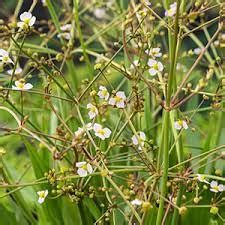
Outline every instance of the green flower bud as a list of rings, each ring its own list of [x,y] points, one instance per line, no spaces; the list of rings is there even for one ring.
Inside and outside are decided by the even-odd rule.
[[[184,215],[186,214],[187,210],[188,209],[184,206],[183,206],[179,208],[179,214],[183,216]]]
[[[218,207],[214,206],[212,208],[211,206],[210,213],[216,215],[217,214],[219,210]]]

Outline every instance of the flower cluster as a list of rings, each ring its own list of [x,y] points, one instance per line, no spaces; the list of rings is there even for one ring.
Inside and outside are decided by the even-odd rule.
[[[17,23],[17,27],[21,29],[22,30],[27,30],[31,28],[34,24],[36,20],[36,17],[34,16],[29,12],[23,12],[20,16],[20,21]],[[24,79],[20,79],[20,80],[15,81],[15,85],[12,86],[12,89],[15,90],[25,91],[30,89],[33,88],[33,85],[29,83],[25,83],[25,81]],[[15,64],[9,54],[9,52],[3,49],[0,49],[0,65],[3,66],[7,64]],[[7,70],[7,73],[10,75],[19,75],[21,74],[23,70],[18,66],[17,65],[16,69],[11,69]]]
[[[160,58],[162,56],[161,49],[159,48],[152,48],[145,51],[145,53],[151,57],[148,61],[148,63],[147,63],[149,67],[149,73],[151,76],[155,76],[157,74],[163,73],[162,72],[164,68],[163,64],[160,61],[156,60],[156,58]]]
[[[70,34],[72,27],[72,25],[70,24],[66,24],[60,27],[60,28],[62,32],[63,33],[58,34],[57,37],[59,38],[63,38],[67,40],[70,40],[71,38],[71,32]]]
[[[100,99],[107,101],[108,101],[108,104],[120,109],[125,108],[126,102],[126,96],[124,92],[123,91],[119,91],[114,94],[110,95],[106,87],[102,86],[100,86],[97,95]],[[86,135],[86,130],[90,131],[93,130],[95,136],[101,139],[102,140],[109,138],[112,132],[109,128],[105,127],[98,123],[88,123],[88,124],[83,127],[83,128],[79,127],[77,131],[76,131],[74,135],[76,140],[80,139]],[[85,177],[88,173],[92,173],[91,166],[91,164],[84,164],[84,162],[80,163],[78,161],[77,167],[79,168],[77,172],[80,176]],[[97,106],[91,103],[88,103],[87,106],[89,119],[93,120],[98,116],[99,112]],[[140,132],[140,138],[137,140],[136,136],[132,138],[134,144],[137,145],[140,143],[139,149],[141,149],[144,145],[145,138],[145,134],[142,132]]]
[[[20,15],[20,19],[21,21],[17,23],[17,26],[22,29],[25,30],[26,30],[32,27],[34,24],[36,20],[36,17],[34,16],[29,12],[25,12]]]
[[[197,180],[199,181],[210,185],[210,191],[216,193],[225,191],[225,186],[222,184],[218,184],[218,182],[214,180],[209,183],[210,182],[206,180],[206,176],[201,174],[197,174]]]
[[[98,123],[89,123],[82,128],[79,127],[77,131],[76,131],[74,135],[76,139],[79,139],[86,135],[86,130],[90,131],[93,130],[95,136],[101,139],[102,140],[109,138],[111,134],[111,130],[109,128],[105,127]],[[101,99],[108,101],[109,105],[112,105],[117,107],[118,108],[123,108],[125,107],[125,103],[126,97],[124,92],[120,91],[110,98],[109,99],[110,95],[106,87],[102,86],[100,86],[98,91],[97,96]],[[78,167],[77,173],[82,177],[84,177],[93,172],[91,164],[84,162],[79,162],[75,165]],[[87,106],[89,119],[93,120],[94,119],[98,116],[99,112],[98,108],[93,104],[88,102]]]

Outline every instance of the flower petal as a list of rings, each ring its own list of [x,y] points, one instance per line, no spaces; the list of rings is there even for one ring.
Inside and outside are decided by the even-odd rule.
[[[151,68],[150,67],[149,72],[151,76],[155,76],[157,74],[157,70],[153,69],[155,68]]]
[[[117,108],[125,108],[125,104],[124,101],[121,101],[116,103]]]
[[[76,163],[76,167],[80,168],[81,167],[85,165],[87,163],[84,161],[80,162],[78,162]]]
[[[116,102],[116,101],[113,97],[109,99],[109,104],[114,106]]]
[[[149,59],[148,62],[148,66],[150,67],[154,66],[157,62],[157,61],[153,59]]]
[[[177,120],[176,122],[175,120],[174,124],[174,128],[177,130],[181,130],[182,128],[182,127]]]
[[[107,138],[109,138],[111,134],[111,130],[108,128],[104,128],[105,134],[104,136]]]
[[[101,128],[102,130],[102,126],[100,124],[96,123],[93,125],[93,130],[96,132],[100,130]]]
[[[29,83],[27,83],[25,84],[23,89],[26,90],[32,89],[33,87],[33,85]]]
[[[214,188],[218,186],[218,182],[216,181],[211,181],[210,186],[212,188]]]
[[[78,175],[81,177],[86,177],[88,175],[87,171],[82,168],[79,168],[77,171]]]
[[[93,173],[93,169],[91,165],[88,163],[87,166],[87,170],[89,174]]]
[[[36,17],[34,16],[33,15],[29,22],[29,26],[33,26],[36,20]]]
[[[124,100],[126,100],[126,96],[124,92],[123,91],[119,91],[116,93],[116,97],[117,96],[123,99]]]
[[[30,12],[25,12],[20,15],[20,20],[23,21],[27,19],[31,19],[32,15]]]

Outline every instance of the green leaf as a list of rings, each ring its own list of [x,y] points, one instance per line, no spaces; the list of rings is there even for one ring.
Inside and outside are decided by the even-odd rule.
[[[36,221],[33,215],[32,209],[29,204],[24,200],[26,199],[23,195],[21,191],[17,190],[16,190],[9,195],[12,199],[18,206],[22,211],[24,216],[27,220],[28,221],[33,224],[36,224]],[[3,160],[2,162],[3,166],[4,180],[9,183],[14,183],[12,182],[16,179],[15,178],[13,175],[14,172],[14,175],[16,171],[15,171],[10,168],[9,167],[7,162],[6,164]],[[10,188],[9,187],[8,191],[12,191],[16,189]]]
[[[0,210],[1,214],[0,225],[14,225],[19,223],[19,222],[16,217],[16,214],[14,212],[10,211],[9,210],[4,207],[6,206],[0,205]],[[24,221],[23,222],[23,225],[27,225],[28,223],[24,220],[21,218],[20,217],[20,222]]]
[[[75,221],[76,223],[76,225],[82,225],[82,220],[79,209],[77,205],[77,204],[71,202],[68,198],[69,197],[66,197],[62,199],[62,206],[61,206],[63,218],[64,223],[62,224],[66,225],[70,225],[74,224]]]
[[[48,158],[46,158],[40,157],[40,154],[38,153],[38,149],[33,146],[35,145],[31,145],[28,141],[24,139],[24,141],[25,145],[30,157],[32,165],[36,178],[41,178],[43,177],[45,172],[49,170],[48,165]],[[43,151],[47,151],[45,148]]]
[[[86,207],[87,206],[88,209],[95,219],[95,220],[99,219],[99,218],[101,215],[101,213],[99,209],[95,203],[93,199],[88,198],[84,198],[83,203]]]

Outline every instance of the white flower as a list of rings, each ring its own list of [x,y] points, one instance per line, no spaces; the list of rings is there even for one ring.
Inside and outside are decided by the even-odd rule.
[[[67,32],[62,32],[64,33],[57,34],[57,37],[60,38],[58,39],[63,38],[67,40],[70,40],[71,38],[71,34]]]
[[[219,184],[219,186],[217,181],[212,181],[210,184],[210,191],[217,193],[218,192],[223,192],[224,190],[224,186],[221,184]]]
[[[95,118],[98,114],[98,109],[96,108],[97,107],[90,103],[88,104],[87,105],[87,109],[89,109],[89,113],[88,114],[90,119],[91,119]]]
[[[200,48],[196,48],[193,50],[194,54],[199,55],[201,53],[202,49]]]
[[[88,163],[84,161],[82,162],[78,162],[76,163],[76,167],[78,168],[77,172],[80,177],[85,177],[89,174],[93,173],[93,169],[91,165]]]
[[[35,16],[31,16],[33,15],[29,12],[25,12],[20,15],[20,19],[21,21],[17,23],[17,26],[22,29],[28,29],[28,28],[33,26],[36,20],[36,17]]]
[[[78,126],[78,130],[74,132],[75,139],[76,138],[80,138],[84,133],[85,132],[83,128],[79,127]]]
[[[102,125],[101,125],[97,123],[96,122],[93,126],[93,130],[94,130],[96,136],[103,140],[105,140],[105,139],[110,137],[111,133],[111,130],[108,128],[103,128]]]
[[[146,136],[144,132],[141,131],[137,133],[138,137],[135,135],[132,136],[132,141],[134,145],[139,145],[138,149],[141,150],[142,150],[142,148],[144,145],[146,138]]]
[[[149,68],[150,66],[149,72],[151,76],[154,76],[159,73],[162,72],[164,67],[163,67],[162,63],[153,59],[149,59],[148,64]]]
[[[10,76],[11,75],[13,74],[13,70],[14,72],[14,74],[17,75],[22,73],[22,69],[19,67],[15,69],[15,71],[13,69],[7,70],[7,72]]]
[[[101,86],[100,85],[98,93],[96,94],[100,97],[99,98],[103,99],[108,100],[109,96],[108,90],[105,88],[107,87]]]
[[[42,204],[45,200],[45,198],[46,198],[48,194],[48,190],[41,190],[43,191],[38,191],[37,193],[39,197],[38,199],[38,203]]]
[[[59,38],[61,38],[61,37],[67,40],[70,40],[71,39],[71,35],[70,32],[72,28],[72,25],[70,24],[67,24],[63,25],[60,27],[61,31],[64,31],[56,36]]]
[[[134,68],[139,66],[139,60],[135,60],[134,60],[132,65],[131,63],[130,69],[133,69],[131,70],[136,69]]]
[[[125,93],[122,91],[118,91],[115,96],[110,98],[109,100],[109,104],[117,107],[118,108],[125,108],[125,104],[126,98]]]
[[[0,62],[4,64],[10,63],[14,64],[10,57],[9,58],[9,53],[3,49],[0,49]]]
[[[157,47],[155,48],[151,48],[149,51],[149,49],[145,51],[145,53],[153,57],[154,58],[161,57],[162,55],[161,51],[160,53],[161,49]]]
[[[203,182],[209,184],[209,183],[206,179],[204,175],[200,174],[197,174],[197,177],[198,181]]]
[[[177,3],[175,2],[172,4],[171,4],[169,9],[165,11],[165,16],[168,17],[172,17],[176,14],[177,8]]]
[[[94,16],[98,19],[104,19],[106,16],[106,10],[103,8],[97,8],[93,10],[93,12]]]
[[[66,24],[64,25],[63,25],[59,28],[63,31],[70,31],[72,29],[72,25],[70,24]]]
[[[138,206],[142,205],[143,202],[141,201],[143,200],[135,199],[131,201],[131,204],[134,205]]]
[[[12,89],[15,90],[28,90],[33,88],[33,85],[29,83],[25,83],[23,79],[22,79],[18,81],[15,81],[15,87],[13,84]]]
[[[85,130],[85,129],[89,131],[89,130],[93,129],[92,124],[93,123],[90,123],[86,124],[83,128],[79,127],[78,126],[78,130],[74,132],[75,139],[76,138],[80,138],[83,136],[81,135],[86,135]]]
[[[184,120],[177,120],[179,121],[175,121],[174,124],[174,128],[177,130],[181,130],[182,128],[186,130],[187,128],[188,130],[188,126],[186,121]]]

